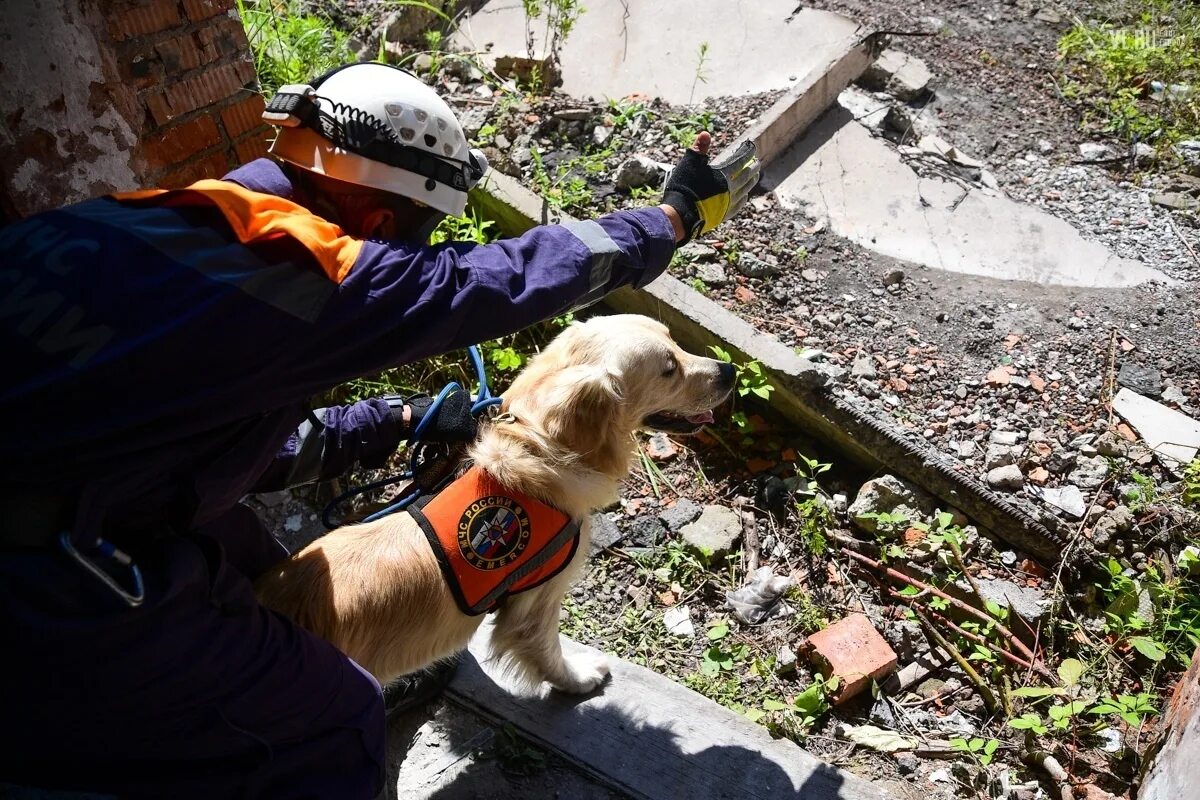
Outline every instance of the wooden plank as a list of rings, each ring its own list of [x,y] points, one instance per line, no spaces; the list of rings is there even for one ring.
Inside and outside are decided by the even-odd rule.
[[[780,800],[785,797],[815,800],[883,800],[887,796],[864,780],[824,763],[790,741],[773,739],[766,729],[680,685],[645,668],[614,658],[612,679],[593,695],[578,697],[554,692],[522,697],[508,691],[504,677],[487,660],[489,626],[485,625],[473,640],[468,654],[448,690],[449,699],[485,716],[506,721],[532,741],[551,750],[613,788],[643,800]],[[596,652],[563,637],[565,652]]]

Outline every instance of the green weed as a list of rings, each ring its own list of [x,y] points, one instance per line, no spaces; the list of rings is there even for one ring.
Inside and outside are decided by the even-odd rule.
[[[354,60],[349,48],[349,34],[334,27],[328,19],[308,12],[298,0],[283,0],[279,2],[252,2],[248,0],[237,0],[236,7],[245,29],[257,72],[261,91],[269,97],[282,85],[305,83],[328,70]]]
[[[1124,0],[1116,4],[1116,12],[1108,19],[1097,21],[1078,21],[1059,41],[1059,53],[1067,68],[1065,93],[1085,100],[1092,110],[1091,115],[1104,129],[1128,141],[1156,140],[1161,145],[1200,135],[1200,7],[1188,0]],[[1151,84],[1156,82],[1166,88],[1156,92]]]

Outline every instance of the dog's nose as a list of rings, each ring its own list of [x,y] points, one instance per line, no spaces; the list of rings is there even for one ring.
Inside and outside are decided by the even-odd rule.
[[[734,384],[736,373],[735,367],[731,364],[727,362],[721,362],[718,367],[719,379],[722,386],[727,389],[731,389]]]

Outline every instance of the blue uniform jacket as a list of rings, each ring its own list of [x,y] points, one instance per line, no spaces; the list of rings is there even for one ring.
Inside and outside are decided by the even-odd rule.
[[[250,212],[229,211],[188,190],[145,198],[105,197],[46,212],[0,229],[0,344],[4,376],[0,386],[0,413],[10,428],[0,440],[0,479],[9,491],[51,492],[82,498],[77,526],[105,526],[200,525],[229,510],[244,494],[340,474],[356,462],[377,465],[397,446],[403,433],[386,401],[374,400],[323,410],[306,424],[309,398],[349,379],[519,330],[626,284],[643,286],[663,272],[675,248],[671,225],[659,208],[614,213],[593,221],[535,228],[519,238],[483,245],[452,243],[436,246],[355,240],[291,202],[295,190],[279,166],[264,158],[208,184],[236,192]],[[277,207],[266,225],[259,207]]]

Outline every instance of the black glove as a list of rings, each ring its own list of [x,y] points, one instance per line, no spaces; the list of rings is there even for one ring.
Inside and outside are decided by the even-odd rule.
[[[416,395],[406,399],[405,404],[410,408],[409,438],[416,436],[419,428],[421,440],[451,443],[468,443],[475,440],[477,432],[477,421],[471,413],[472,399],[464,389],[456,389],[447,395],[432,417],[429,417],[434,399],[426,395]]]
[[[760,165],[755,159],[755,144],[747,140],[731,155],[721,161],[710,165],[709,157],[695,149],[689,149],[666,179],[663,202],[676,210],[683,223],[685,238],[678,244],[684,244],[699,234],[708,232],[733,215],[744,204],[749,192],[758,181]]]

